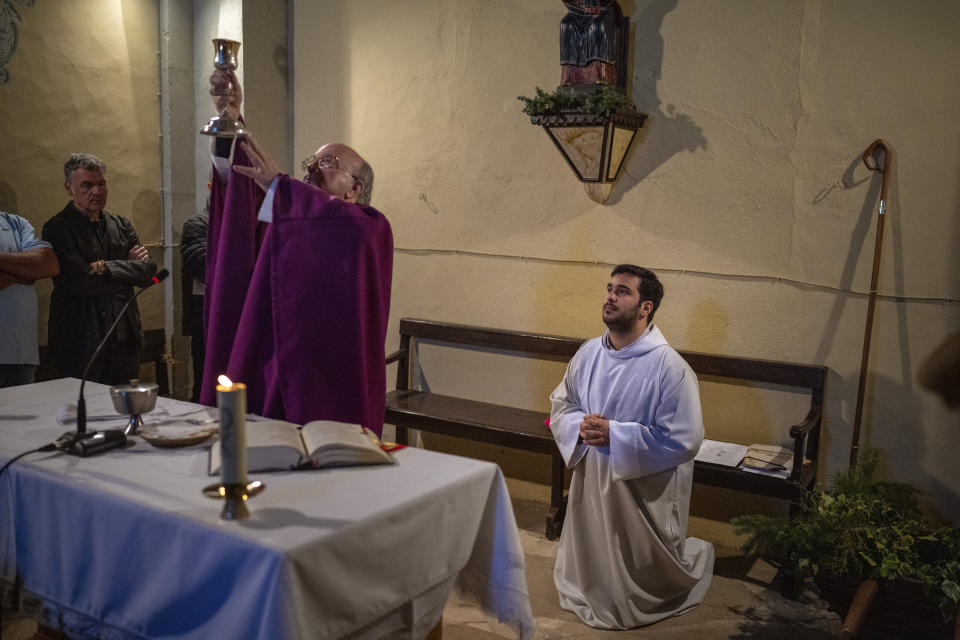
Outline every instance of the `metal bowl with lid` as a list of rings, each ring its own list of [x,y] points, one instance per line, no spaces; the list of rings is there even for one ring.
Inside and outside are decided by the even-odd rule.
[[[114,406],[117,412],[130,415],[130,420],[124,430],[125,435],[138,434],[143,425],[141,414],[147,413],[153,410],[156,404],[159,388],[157,384],[142,382],[134,378],[127,384],[116,385],[110,388],[110,395]]]

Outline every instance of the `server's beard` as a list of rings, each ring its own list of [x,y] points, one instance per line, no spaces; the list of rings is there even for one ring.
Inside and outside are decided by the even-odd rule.
[[[631,315],[625,312],[612,317],[608,317],[604,316],[603,320],[611,333],[628,333],[635,327],[637,319],[635,315]]]

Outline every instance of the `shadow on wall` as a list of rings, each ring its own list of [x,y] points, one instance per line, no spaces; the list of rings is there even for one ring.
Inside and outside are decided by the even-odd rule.
[[[864,447],[873,447],[881,453],[881,479],[911,484],[921,491],[923,501],[937,506],[938,517],[955,522],[960,521],[960,494],[957,486],[950,486],[950,480],[930,474],[926,461],[931,435],[936,437],[934,446],[937,450],[952,451],[960,450],[960,414],[954,413],[958,428],[947,429],[935,434],[928,433],[922,419],[927,412],[922,401],[934,397],[930,393],[906,386],[899,380],[873,372],[868,378],[868,392],[859,444],[861,452]],[[842,383],[844,397],[855,398],[859,378],[852,375]],[[911,422],[905,422],[902,416],[910,416]],[[894,469],[899,471],[898,476],[889,472]]]
[[[273,48],[272,57],[273,67],[281,77],[286,78],[288,77],[289,69],[289,52],[287,47],[283,45],[278,45]]]
[[[7,182],[0,180],[0,211],[5,211],[9,213],[18,213],[17,195],[12,185]]]
[[[145,28],[143,21],[150,13],[148,4],[140,4],[140,6],[132,7],[120,11],[123,22],[124,42],[129,43],[124,49],[128,58],[125,63],[130,72],[126,75],[129,85],[129,94],[133,102],[132,116],[133,122],[133,131],[154,131],[159,134],[159,120],[157,116],[156,103],[157,97],[140,88],[149,76],[139,77],[136,71],[138,67],[138,59],[148,51],[144,40]],[[158,37],[150,47],[158,50],[160,46]],[[155,86],[158,95],[160,91],[159,77],[156,77]],[[154,22],[155,33],[161,33]]]
[[[868,377],[859,444],[861,453],[867,446],[879,450],[881,466],[880,477],[884,480],[911,484],[921,491],[921,500],[929,506],[936,505],[935,517],[954,522],[960,522],[960,493],[957,486],[951,486],[950,480],[936,476],[924,469],[931,435],[925,428],[923,418],[930,411],[924,396],[933,395],[915,386],[873,371]],[[831,370],[828,377],[828,387],[840,388],[838,392],[829,392],[825,415],[826,420],[821,440],[821,470],[819,483],[832,487],[834,473],[847,469],[852,435],[853,406],[859,382],[859,371],[852,371],[846,378]],[[936,450],[954,451],[960,449],[960,413],[955,412],[955,428],[936,433]],[[831,472],[827,460],[822,454],[833,449],[839,453],[831,456],[838,465]],[[847,420],[842,416],[844,404],[849,406]],[[934,423],[941,424],[941,419],[935,419]]]
[[[708,148],[701,128],[689,115],[678,112],[674,104],[663,105],[656,93],[662,65],[664,44],[660,32],[665,15],[676,7],[678,0],[655,0],[638,13],[632,1],[621,2],[624,14],[632,16],[632,31],[633,54],[628,61],[628,73],[632,85],[628,88],[634,103],[639,111],[649,116],[633,144],[630,157],[606,204],[610,205],[618,203],[624,193],[643,180],[676,153]],[[633,151],[641,147],[644,151],[634,155]]]
[[[162,232],[162,204],[159,193],[155,190],[143,189],[136,194],[132,203],[129,218],[133,223],[142,245],[161,244]],[[160,257],[155,255],[155,260]]]
[[[876,245],[870,242],[873,238],[868,236],[870,230],[875,227],[873,220],[877,208],[882,179],[879,172],[872,173],[870,177],[857,181],[854,173],[862,161],[862,154],[857,154],[836,184],[842,185],[844,189],[852,189],[867,180],[871,181],[855,226],[851,235],[847,258],[838,286],[845,290],[853,289],[855,272],[862,251]],[[884,244],[893,253],[894,267],[894,294],[901,295],[905,294],[901,219],[896,175],[897,165],[893,163],[888,194]],[[814,362],[825,362],[832,350],[836,329],[842,316],[848,295],[838,294],[826,318],[823,334],[814,356]],[[909,389],[913,389],[913,373],[907,339],[908,327],[905,304],[897,304],[897,309],[900,344],[901,375]],[[834,186],[822,190],[811,203],[817,205],[828,197]],[[878,290],[885,290],[883,282],[878,281]]]

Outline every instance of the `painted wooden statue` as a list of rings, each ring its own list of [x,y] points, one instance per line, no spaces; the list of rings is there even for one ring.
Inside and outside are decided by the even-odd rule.
[[[562,20],[560,30],[561,72],[561,85],[573,86],[594,85],[618,86],[617,66],[622,59],[623,34],[619,26],[622,13],[617,0],[562,0],[569,11]]]

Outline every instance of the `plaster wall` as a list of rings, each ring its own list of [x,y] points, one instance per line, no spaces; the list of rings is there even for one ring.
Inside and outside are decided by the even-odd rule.
[[[287,0],[282,0],[243,2],[243,13],[244,45],[240,48],[246,50],[244,61],[246,78],[244,108],[246,122],[259,144],[277,152],[276,162],[281,171],[299,176],[299,158],[294,159],[289,157],[290,143],[289,124],[291,108],[288,99],[288,64],[289,52],[288,41]]]
[[[776,0],[767,2],[687,0],[621,1],[632,21],[629,95],[648,120],[606,205],[592,203],[544,133],[530,124],[516,98],[559,82],[558,28],[565,7],[549,0],[413,0],[292,2],[294,155],[299,158],[330,139],[347,141],[369,160],[377,173],[373,203],[391,218],[396,246],[388,351],[396,346],[399,318],[409,316],[579,336],[600,334],[599,311],[610,267],[623,261],[658,271],[667,291],[656,321],[674,346],[684,349],[821,364],[830,367],[821,464],[824,479],[846,466],[851,440],[876,226],[880,176],[865,169],[859,156],[879,136],[897,150],[891,181],[861,440],[884,451],[886,478],[911,482],[928,494],[933,512],[960,523],[960,470],[951,458],[960,445],[960,417],[915,383],[916,369],[950,332],[960,329],[959,154],[960,4],[939,2]],[[423,382],[435,390],[544,410],[563,369],[489,354],[424,349]],[[782,442],[803,401],[774,389],[730,389],[703,380],[708,437],[724,440]],[[507,474],[548,482],[548,466],[530,466],[529,457],[491,448],[484,454],[504,463]],[[444,442],[454,450],[478,452],[473,444]]]
[[[40,235],[43,224],[70,201],[64,189],[62,166],[71,152],[90,151],[106,162],[109,191],[107,211],[129,218],[154,259],[163,264],[163,239],[158,104],[158,20],[156,3],[139,0],[89,0],[82,2],[40,2],[30,5],[17,5],[19,42],[11,60],[5,65],[10,77],[0,88],[0,139],[5,153],[0,154],[0,208],[26,217]],[[164,290],[158,287],[142,295],[139,301],[144,328],[163,327]],[[46,322],[52,282],[48,279],[38,283],[40,343],[46,344]]]

